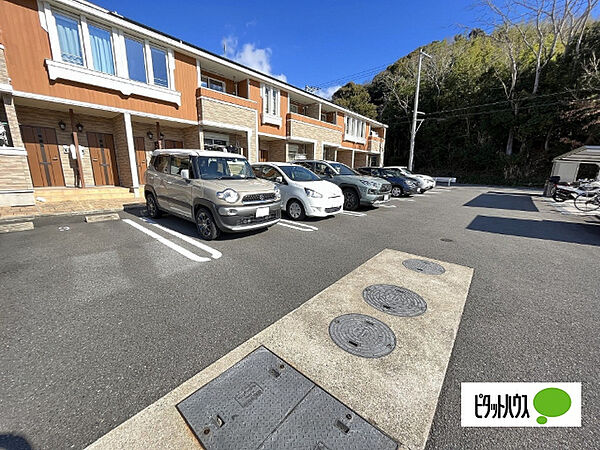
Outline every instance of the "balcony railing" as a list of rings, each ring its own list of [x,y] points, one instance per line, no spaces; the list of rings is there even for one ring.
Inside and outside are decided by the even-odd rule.
[[[228,103],[235,105],[253,109],[257,109],[257,103],[254,101],[243,97],[212,89],[203,87],[197,88],[197,98],[205,98],[212,99]]]
[[[367,148],[368,151],[373,152],[382,152],[384,149],[384,139],[380,137],[376,136],[368,136],[367,143],[368,143]]]
[[[287,120],[295,120],[306,123],[327,128],[338,131],[342,131],[342,127],[332,123],[323,121],[316,118],[311,117],[301,114],[291,112],[287,114]]]

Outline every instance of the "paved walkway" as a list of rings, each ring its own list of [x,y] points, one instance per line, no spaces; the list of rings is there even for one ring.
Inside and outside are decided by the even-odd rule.
[[[88,213],[107,212],[120,211],[128,207],[135,207],[144,205],[144,198],[133,199],[129,197],[121,199],[94,199],[59,202],[36,202],[35,206],[11,207],[0,207],[0,221],[13,221],[21,219],[29,219],[42,216],[65,215],[78,215]]]

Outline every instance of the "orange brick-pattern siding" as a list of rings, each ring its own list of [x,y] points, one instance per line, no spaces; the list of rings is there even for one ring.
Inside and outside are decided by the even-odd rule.
[[[351,167],[352,165],[352,151],[342,150],[338,150],[337,155],[337,161],[347,165]]]
[[[259,146],[260,150],[264,150],[268,151],[268,161],[279,162],[287,162],[286,153],[286,141],[280,140],[264,141],[259,138]]]
[[[200,140],[200,132],[198,126],[191,126],[183,129],[183,139],[185,148],[194,149],[201,149]]]
[[[27,125],[35,127],[44,127],[51,128],[55,130],[59,147],[59,152],[66,186],[71,187],[75,186],[75,176],[77,164],[76,160],[71,158],[69,154],[64,152],[64,146],[69,147],[73,142],[71,130],[69,113],[65,111],[56,111],[17,105],[16,109],[18,120],[21,125]],[[82,161],[83,172],[86,186],[94,186],[94,180],[87,139],[87,131],[107,133],[112,133],[112,127],[109,119],[99,118],[98,117],[75,114],[75,122],[84,125],[84,131],[78,134],[79,145],[84,147]],[[64,131],[59,128],[58,123],[62,120],[67,126]]]
[[[368,165],[367,153],[355,152],[354,161],[354,167],[364,167]]]
[[[33,188],[32,184],[26,154],[21,155],[0,155],[0,191],[13,190],[30,190]]]

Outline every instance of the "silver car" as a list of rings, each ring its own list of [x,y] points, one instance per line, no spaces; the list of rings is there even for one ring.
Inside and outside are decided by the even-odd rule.
[[[154,150],[151,162],[146,173],[145,194],[148,214],[154,218],[159,217],[163,211],[171,213],[196,223],[201,239],[210,240],[217,238],[220,232],[239,232],[272,226],[280,220],[281,210],[281,196],[278,188],[274,183],[256,178],[250,165],[244,156],[225,152],[197,150]]]

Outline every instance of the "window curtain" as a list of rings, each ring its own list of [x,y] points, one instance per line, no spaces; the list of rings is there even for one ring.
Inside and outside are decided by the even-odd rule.
[[[151,48],[151,53],[153,70],[154,78],[154,84],[159,86],[168,87],[167,64],[166,65],[167,57],[166,52],[155,48]]]
[[[89,33],[93,59],[94,69],[105,73],[114,75],[114,63],[111,38],[111,33],[105,30],[93,26],[89,26]]]
[[[62,60],[74,64],[83,65],[83,60],[79,36],[78,23],[76,20],[56,14],[55,18],[58,34]]]

